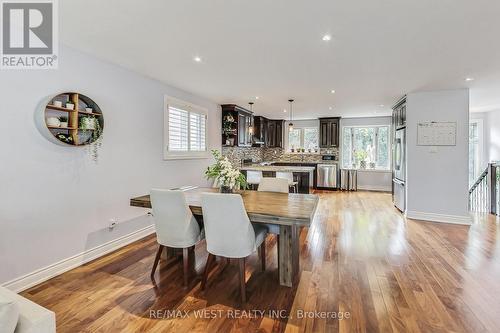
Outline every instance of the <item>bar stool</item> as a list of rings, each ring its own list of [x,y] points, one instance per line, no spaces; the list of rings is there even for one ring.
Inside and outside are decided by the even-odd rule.
[[[252,189],[260,184],[262,177],[263,179],[263,175],[262,171],[248,170],[247,173],[247,184],[252,187]]]
[[[293,188],[293,192],[296,193],[298,193],[298,182],[294,181],[293,174],[292,172],[276,172],[276,178],[280,178],[287,179],[288,181],[289,187]]]

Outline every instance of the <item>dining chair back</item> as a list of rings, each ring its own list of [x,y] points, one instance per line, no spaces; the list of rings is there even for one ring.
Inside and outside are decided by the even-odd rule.
[[[207,251],[217,256],[222,256],[228,258],[240,258],[248,256],[256,250],[256,239],[254,229],[247,215],[241,196],[237,194],[203,193],[202,198],[202,206],[207,246]]]
[[[195,245],[200,239],[200,229],[198,224],[187,204],[183,191],[159,189],[153,189],[151,192],[151,202],[155,225],[158,243],[165,246],[176,248],[185,248]]]
[[[258,187],[258,191],[272,192],[285,193],[289,193],[289,183],[287,179],[281,178],[267,177],[263,177]]]

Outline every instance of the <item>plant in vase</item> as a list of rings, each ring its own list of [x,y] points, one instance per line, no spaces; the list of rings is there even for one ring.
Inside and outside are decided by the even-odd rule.
[[[66,106],[65,104],[66,109],[74,110],[75,104],[71,101],[66,102]]]
[[[80,117],[80,121],[79,128],[84,131],[91,131],[90,139],[89,137],[88,142],[89,153],[94,161],[94,162],[98,163],[98,155],[99,149],[102,145],[102,129],[99,120],[96,116],[84,116]]]
[[[238,169],[234,168],[230,162],[227,157],[222,156],[220,152],[216,150],[212,150],[212,154],[216,162],[214,165],[208,167],[205,172],[205,176],[209,179],[213,179],[218,182],[220,189],[220,193],[232,193],[233,189],[237,189],[241,188],[246,189],[247,187],[247,183],[245,177]]]
[[[366,169],[366,160],[368,156],[368,153],[364,150],[357,150],[355,153],[355,157],[357,161],[359,164],[360,169]]]
[[[60,127],[63,128],[67,128],[68,126],[68,117],[64,116],[61,116],[58,118],[60,122]]]

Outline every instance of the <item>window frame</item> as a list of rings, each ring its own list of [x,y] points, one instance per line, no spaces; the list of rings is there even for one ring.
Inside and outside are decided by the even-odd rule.
[[[169,96],[165,96],[164,101],[164,124],[163,147],[163,160],[188,159],[202,159],[209,158],[208,124],[209,119],[208,115],[208,111],[206,108]],[[169,151],[169,110],[170,106],[182,109],[183,110],[188,111],[188,136],[187,151]],[[201,115],[205,116],[205,150],[201,151],[191,151],[191,133],[190,131],[191,113],[201,114]]]
[[[392,128],[390,124],[382,124],[380,125],[349,125],[341,127],[341,133],[340,137],[341,141],[340,144],[341,150],[343,150],[344,142],[344,130],[347,128],[375,128],[375,138],[374,136],[375,152],[374,154],[376,158],[378,155],[378,132],[380,128],[387,128],[388,142],[388,168],[382,168],[376,166],[374,169],[367,168],[362,170],[373,171],[392,171]],[[342,151],[340,152],[341,158],[341,167],[352,169],[352,161],[348,161],[350,165],[346,166],[344,159],[344,152]],[[353,148],[353,134],[351,130],[351,156],[355,155],[354,154]]]
[[[316,148],[318,151],[316,152],[313,151],[309,153],[312,154],[319,154],[319,149],[320,149],[319,144],[319,127],[311,126],[298,127],[294,126],[293,130],[299,130],[300,132],[300,143],[301,147],[303,147],[305,143],[305,130],[308,129],[313,129],[317,131],[317,139],[318,145]],[[291,131],[287,130],[287,147],[286,151],[287,153],[291,153],[290,139],[290,132]],[[297,147],[293,148],[297,150]],[[306,153],[308,153],[307,151],[306,149]]]

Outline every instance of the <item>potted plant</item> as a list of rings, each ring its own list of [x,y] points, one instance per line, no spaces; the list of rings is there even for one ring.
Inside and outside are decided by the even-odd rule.
[[[99,149],[102,145],[102,129],[99,120],[96,116],[92,115],[86,115],[81,117],[80,116],[79,125],[79,129],[86,131],[92,131],[90,137],[87,142],[89,148],[89,152],[94,162],[98,163],[98,157]]]
[[[93,116],[82,116],[80,119],[80,129],[85,130],[94,130],[97,128],[98,120]]]
[[[362,150],[359,150],[355,152],[355,155],[357,161],[358,161],[360,169],[366,169],[366,158],[368,157],[368,153],[366,151]]]
[[[85,111],[88,113],[92,113],[93,112],[93,108],[91,107],[85,107]]]
[[[65,106],[66,108],[67,109],[74,110],[75,104],[71,101],[67,101]]]
[[[69,127],[68,126],[68,117],[64,116],[61,116],[58,118],[60,122],[60,127],[65,128]]]
[[[62,101],[56,100],[54,100],[53,103],[54,106],[58,107],[62,107]]]
[[[221,193],[232,193],[235,188],[237,189],[241,188],[246,189],[247,187],[247,183],[245,177],[238,169],[234,168],[230,162],[227,157],[222,156],[220,152],[216,150],[212,150],[212,154],[216,162],[214,165],[208,167],[205,173],[206,179],[213,179],[219,183]]]

